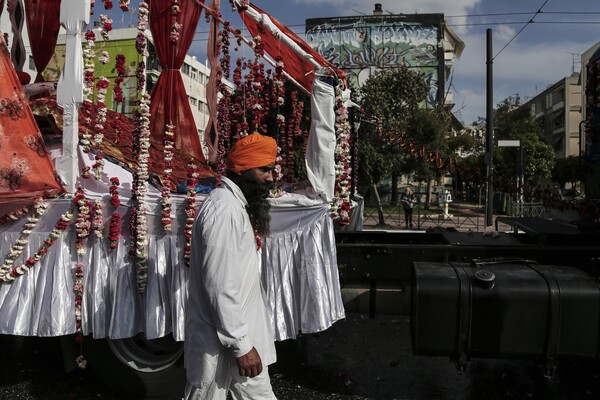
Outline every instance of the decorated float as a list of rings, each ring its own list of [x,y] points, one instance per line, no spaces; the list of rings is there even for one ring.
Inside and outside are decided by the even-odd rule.
[[[148,53],[148,35],[150,31],[163,70],[151,93],[145,92],[145,62],[137,63],[136,74],[139,101],[132,118],[107,109],[106,97],[117,103],[122,101],[123,56],[110,61],[95,43],[95,32],[87,28],[95,11],[112,7],[112,1],[25,0],[26,20],[32,40],[32,55],[39,73],[46,67],[61,24],[66,30],[66,63],[55,92],[27,100],[26,91],[43,82],[22,86],[5,42],[1,44],[0,97],[0,259],[0,334],[49,337],[69,335],[65,343],[75,345],[75,355],[66,360],[83,368],[90,366],[117,386],[150,397],[180,390],[183,377],[181,361],[191,229],[199,203],[218,181],[227,151],[237,139],[255,131],[275,137],[281,150],[277,163],[277,189],[272,192],[272,234],[261,241],[265,268],[263,278],[277,340],[295,338],[296,334],[323,331],[344,316],[337,267],[334,231],[337,227],[362,225],[359,217],[352,220],[352,163],[350,126],[348,118],[349,91],[344,87],[344,75],[283,25],[247,1],[231,1],[251,35],[246,35],[221,18],[219,0],[208,5],[199,0],[152,0],[139,2],[137,50],[142,56]],[[203,140],[198,137],[179,70],[203,12],[211,33],[207,50],[212,69],[208,85],[210,118]],[[119,78],[112,82],[94,73],[94,63],[114,62]],[[252,57],[230,60],[230,40],[250,47]],[[101,36],[110,36],[113,21],[100,11]],[[35,118],[51,126],[42,135]],[[119,7],[128,12],[129,1],[121,0]],[[223,83],[224,78],[233,81],[234,91]]]

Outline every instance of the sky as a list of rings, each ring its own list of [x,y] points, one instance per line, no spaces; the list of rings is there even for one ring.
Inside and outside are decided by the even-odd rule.
[[[465,48],[460,59],[456,61],[450,78],[455,105],[452,111],[466,125],[486,116],[486,29],[492,29],[493,78],[493,99],[494,105],[511,96],[518,96],[524,102],[537,95],[551,85],[581,69],[580,55],[600,41],[600,1],[594,0],[378,0],[371,1],[356,0],[254,0],[254,4],[270,14],[303,37],[305,19],[311,18],[368,15],[373,13],[375,3],[381,3],[385,14],[443,13],[447,23],[465,44]],[[205,59],[208,25],[202,15],[189,53],[201,60]],[[238,14],[232,12],[228,1],[221,0],[222,17],[235,27],[244,28]],[[136,23],[137,19],[134,14],[114,17],[116,27],[121,24]],[[97,0],[98,16],[101,12],[101,1]],[[139,2],[135,0],[130,3],[135,7]],[[113,0],[116,7],[119,1]]]

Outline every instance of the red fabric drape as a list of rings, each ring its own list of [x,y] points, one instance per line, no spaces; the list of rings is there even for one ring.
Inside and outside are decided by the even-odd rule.
[[[259,33],[258,22],[240,10],[240,15],[245,25],[253,37],[260,36],[266,52],[273,58],[281,56],[284,64],[284,70],[301,85],[310,92],[312,88],[312,82],[315,75],[311,73],[315,68],[310,62],[304,59],[267,30]],[[345,73],[336,67],[324,58],[293,32],[272,16],[266,13],[258,7],[251,4],[249,6],[261,14],[268,15],[271,20],[280,30],[300,47],[305,52],[309,54],[322,66],[335,71],[339,78],[345,79]]]
[[[40,82],[44,81],[41,74],[45,69],[49,62],[55,49],[58,34],[60,26],[60,8],[61,0],[24,0],[26,15],[26,21],[33,59],[38,73],[35,82]]]
[[[181,75],[180,70],[187,52],[191,44],[201,12],[201,6],[192,1],[184,1],[180,2],[181,13],[176,17],[171,14],[171,1],[159,0],[150,0],[150,26],[157,54],[162,70],[161,74],[151,93],[151,145],[162,148],[166,124],[170,122],[175,126],[174,133],[175,148],[204,162],[204,158],[197,130]],[[174,44],[170,40],[171,28],[176,21],[181,25],[179,40]]]

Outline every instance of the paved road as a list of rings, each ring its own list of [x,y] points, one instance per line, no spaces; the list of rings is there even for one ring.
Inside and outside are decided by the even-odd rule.
[[[409,320],[403,316],[378,316],[372,319],[363,314],[350,314],[345,321],[340,321],[327,331],[316,335],[305,335],[301,339],[278,344],[279,362],[271,368],[274,388],[279,400],[432,400],[499,400],[503,399],[584,400],[600,399],[600,360],[588,360],[561,362],[552,378],[544,378],[540,366],[533,361],[474,360],[469,363],[466,374],[458,373],[453,363],[444,357],[413,356],[411,350]],[[88,370],[78,370],[68,373],[63,372],[59,340],[55,338],[20,338],[0,336],[0,400],[130,400],[98,383]]]

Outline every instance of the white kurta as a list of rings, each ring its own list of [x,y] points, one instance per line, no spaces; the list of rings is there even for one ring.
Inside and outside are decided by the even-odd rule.
[[[266,308],[260,276],[261,256],[257,250],[254,233],[245,207],[247,203],[239,187],[227,178],[222,178],[223,186],[212,191],[201,206],[193,228],[192,248],[188,287],[189,298],[186,308],[186,321],[185,360],[188,381],[196,387],[204,387],[214,380],[219,354],[225,351],[236,357],[246,354],[255,346],[265,367],[276,361],[274,339]]]

